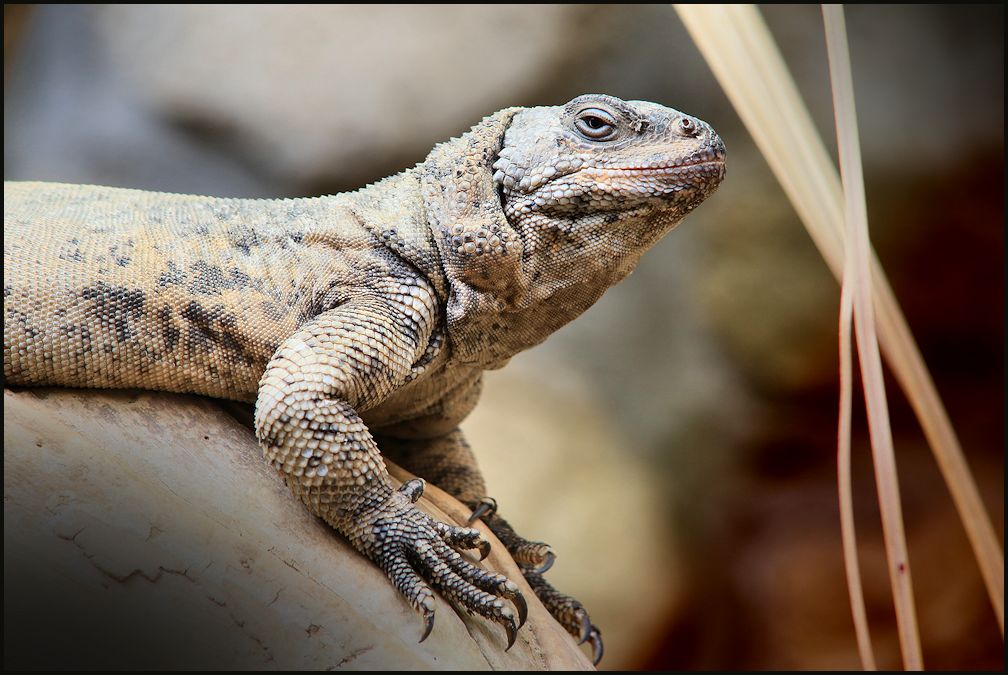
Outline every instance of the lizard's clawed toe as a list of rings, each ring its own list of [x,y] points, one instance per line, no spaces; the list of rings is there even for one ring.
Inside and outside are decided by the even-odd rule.
[[[483,497],[474,509],[467,522],[467,525],[471,525],[477,520],[488,515],[495,515],[497,508],[497,503],[495,499],[488,497]]]
[[[589,637],[592,646],[593,656],[593,665],[598,665],[602,658],[604,653],[603,642],[598,628],[592,625]]]
[[[435,617],[435,613],[432,611],[425,611],[424,617],[425,627],[423,635],[418,642],[421,643],[427,639],[433,629]]]
[[[555,555],[552,551],[548,551],[545,555],[545,560],[541,563],[539,567],[534,569],[533,571],[539,574],[543,574],[549,570],[553,565],[556,559]]]
[[[552,567],[556,557],[550,546],[544,543],[523,540],[509,549],[516,563],[525,571],[542,574]]]
[[[423,494],[425,486],[423,479],[415,478],[404,483],[400,486],[398,491],[406,495],[409,499],[411,503],[416,503]]]
[[[490,543],[484,539],[481,533],[478,529],[467,527],[458,527],[447,525],[430,517],[430,522],[444,541],[454,548],[461,549],[477,549],[480,553],[480,561],[490,554]]]
[[[421,641],[427,638],[433,627],[435,602],[431,586],[441,591],[447,599],[471,614],[477,614],[503,625],[507,631],[509,646],[515,641],[518,628],[527,618],[527,605],[516,584],[503,575],[483,568],[463,557],[458,550],[475,548],[486,554],[491,546],[476,529],[445,524],[418,510],[413,503],[423,488],[423,482],[409,480],[373,517],[371,528],[377,544],[370,554],[415,608],[423,614],[425,628]],[[505,604],[511,600],[516,612]]]
[[[580,621],[581,625],[580,630],[580,634],[578,637],[578,644],[582,644],[589,639],[593,626],[587,612],[582,609],[575,613],[580,615]]]
[[[599,631],[592,623],[588,614],[579,601],[556,591],[542,576],[553,565],[557,557],[548,544],[527,540],[515,533],[512,527],[496,513],[496,502],[490,498],[485,497],[475,502],[467,502],[473,509],[472,523],[477,518],[481,518],[505,546],[539,599],[550,613],[580,644],[590,641],[596,664],[601,657],[603,649]],[[512,597],[523,623],[526,609],[519,605],[516,598]]]
[[[504,651],[508,651],[513,646],[516,639],[518,626],[515,623],[513,618],[504,623],[504,626],[506,630],[508,643]]]
[[[576,600],[555,590],[549,583],[544,580],[541,574],[528,570],[523,570],[524,575],[539,599],[554,618],[581,644],[588,642],[592,645],[593,658],[596,665],[602,657],[603,647],[599,629],[591,622],[589,614],[585,608]]]
[[[518,626],[519,628],[524,625],[527,619],[528,609],[527,603],[522,594],[516,590],[514,595],[511,599],[518,611],[518,617],[519,621]]]

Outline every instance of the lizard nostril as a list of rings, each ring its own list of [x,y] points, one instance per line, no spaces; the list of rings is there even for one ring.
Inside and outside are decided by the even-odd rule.
[[[681,117],[679,122],[680,130],[685,134],[692,136],[696,136],[699,132],[699,125],[691,119],[687,117]]]

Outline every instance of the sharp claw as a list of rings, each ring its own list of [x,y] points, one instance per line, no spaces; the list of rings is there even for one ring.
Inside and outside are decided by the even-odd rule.
[[[511,598],[512,602],[515,606],[518,612],[518,617],[519,621],[518,626],[519,628],[524,625],[527,619],[528,609],[527,603],[523,596],[520,592],[516,592],[515,596]]]
[[[551,551],[546,553],[546,558],[542,565],[535,569],[533,571],[540,575],[545,574],[553,565],[557,556]]]
[[[478,504],[478,506],[474,509],[467,522],[467,526],[471,526],[475,521],[488,514],[492,514],[496,512],[496,502],[491,498],[486,498]]]
[[[593,657],[593,665],[598,665],[602,658],[604,653],[603,644],[599,629],[592,624],[591,629],[590,640],[592,645]]]
[[[432,610],[431,612],[425,612],[424,618],[425,624],[425,629],[423,635],[418,643],[422,643],[430,634],[434,625],[435,614]]]
[[[579,610],[578,613],[580,617],[581,627],[580,633],[578,639],[578,644],[582,644],[588,640],[594,627],[591,622],[588,613],[583,610]]]
[[[489,510],[489,506],[485,503],[480,503],[473,511],[467,521],[467,526],[471,526],[475,521],[479,519]]]
[[[484,560],[489,555],[491,550],[491,546],[489,542],[484,540],[485,541],[481,541],[477,548],[480,552],[480,561]]]
[[[517,626],[512,618],[507,618],[507,623],[504,624],[507,634],[508,640],[508,644],[504,651],[508,651],[513,645],[515,642],[517,634]]]
[[[415,478],[404,483],[399,487],[399,491],[406,494],[412,503],[416,503],[423,494],[425,487],[425,482],[423,479]]]

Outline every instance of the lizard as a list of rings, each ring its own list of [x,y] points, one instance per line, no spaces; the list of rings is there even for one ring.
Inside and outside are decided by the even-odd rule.
[[[254,429],[265,458],[304,505],[380,567],[423,620],[422,643],[434,626],[436,588],[459,607],[504,626],[510,648],[528,611],[515,582],[460,554],[474,548],[485,558],[490,545],[472,525],[481,519],[508,549],[537,596],[569,633],[592,644],[595,664],[602,658],[602,635],[581,603],[555,589],[542,577],[556,556],[547,544],[522,538],[498,513],[459,425],[477,403],[484,371],[498,368],[588,309],[609,287],[630,273],[642,255],[717,188],[725,174],[725,146],[714,130],[702,120],[651,102],[588,93],[560,106],[511,107],[486,117],[463,135],[437,145],[420,164],[351,193],[293,199],[233,199],[84,185],[4,181],[4,378],[8,385],[148,389],[197,394],[254,403]],[[473,509],[467,527],[448,525],[416,508],[428,480]],[[418,477],[394,488],[382,456],[395,460]]]

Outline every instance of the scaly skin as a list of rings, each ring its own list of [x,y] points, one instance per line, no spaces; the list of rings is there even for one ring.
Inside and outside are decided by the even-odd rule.
[[[724,146],[706,123],[651,103],[588,94],[561,107],[509,108],[486,118],[465,135],[437,146],[419,166],[352,193],[311,199],[239,200],[44,183],[4,183],[4,376],[9,385],[164,389],[255,402],[255,428],[266,458],[300,499],[379,566],[425,619],[427,636],[435,617],[432,584],[463,608],[504,625],[511,644],[524,615],[524,601],[513,582],[465,560],[456,550],[488,547],[476,529],[448,526],[416,509],[423,481],[392,487],[379,447],[469,504],[504,542],[547,607],[573,635],[591,638],[600,657],[601,639],[578,602],[553,590],[541,577],[554,555],[547,545],[520,538],[492,509],[473,456],[457,427],[478,401],[481,373],[544,339],[590,306],[607,288],[628,274],[642,254],[717,187],[724,175]]]

